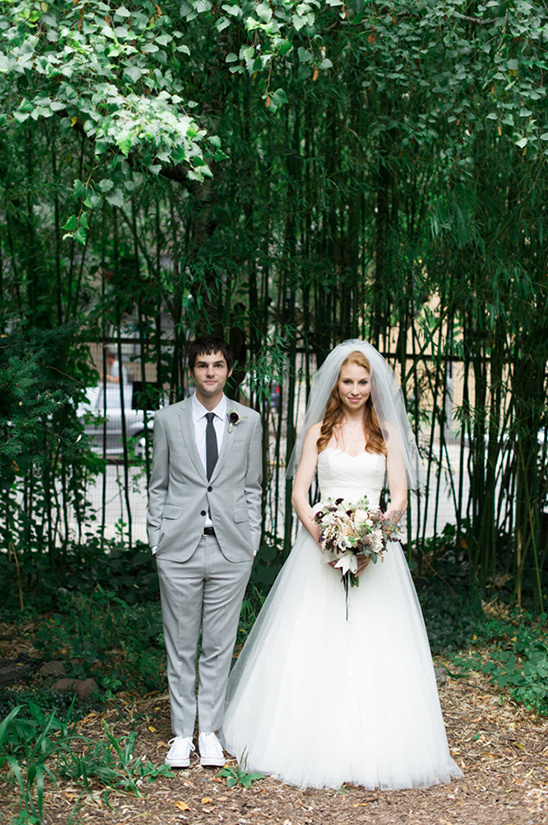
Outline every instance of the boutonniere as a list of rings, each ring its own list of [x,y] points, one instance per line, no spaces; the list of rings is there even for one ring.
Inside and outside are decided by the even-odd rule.
[[[245,416],[240,416],[237,411],[231,410],[228,414],[229,423],[228,432],[231,433],[233,429],[233,427],[237,425],[242,419],[247,417]]]

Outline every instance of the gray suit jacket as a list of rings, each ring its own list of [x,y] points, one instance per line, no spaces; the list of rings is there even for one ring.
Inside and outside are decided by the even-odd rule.
[[[153,467],[149,490],[148,525],[148,537],[151,546],[158,545],[157,556],[181,562],[190,559],[201,539],[206,514],[209,509],[218,542],[225,557],[232,562],[248,561],[258,549],[261,529],[261,490],[262,472],[261,421],[257,412],[230,400],[227,407],[228,413],[236,411],[240,419],[228,433],[229,422],[227,418],[221,451],[211,479],[208,481],[196,447],[190,397],[157,412],[154,421]]]

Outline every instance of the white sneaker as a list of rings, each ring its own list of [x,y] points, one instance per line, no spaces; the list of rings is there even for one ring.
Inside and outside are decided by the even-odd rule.
[[[202,766],[214,766],[223,767],[226,762],[223,750],[217,737],[212,731],[207,733],[200,733],[199,738],[199,743],[200,762]]]
[[[172,767],[184,768],[189,766],[190,762],[190,753],[195,750],[195,748],[190,737],[181,737],[179,736],[172,739],[168,743],[171,747],[165,759],[165,763]]]

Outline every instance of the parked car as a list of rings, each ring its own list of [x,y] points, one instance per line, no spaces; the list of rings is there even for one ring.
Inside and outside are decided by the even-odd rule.
[[[154,410],[136,409],[133,384],[124,385],[123,408],[119,384],[105,387],[91,387],[86,389],[86,400],[78,405],[77,415],[85,421],[85,433],[88,437],[92,450],[102,455],[113,456],[122,455],[124,451],[122,422],[125,418],[126,437],[129,445],[131,439],[137,455],[143,457],[146,445],[146,440],[152,437]]]

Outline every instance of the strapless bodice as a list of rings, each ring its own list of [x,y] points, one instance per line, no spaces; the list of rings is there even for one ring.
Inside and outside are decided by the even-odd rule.
[[[322,502],[329,498],[344,498],[354,503],[365,495],[371,507],[378,507],[381,492],[384,486],[386,470],[386,459],[383,454],[366,452],[354,456],[335,448],[328,448],[319,453],[318,464],[318,478]]]

